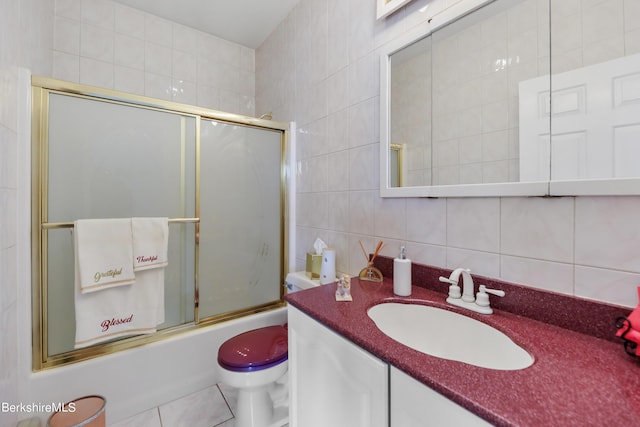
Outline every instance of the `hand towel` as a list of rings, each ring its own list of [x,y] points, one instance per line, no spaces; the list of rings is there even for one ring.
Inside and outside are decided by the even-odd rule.
[[[76,247],[75,258],[79,274],[79,283],[81,292],[93,292],[113,287],[132,284],[135,280],[132,258],[132,242],[131,219],[99,219],[77,220],[74,224],[74,238]]]
[[[137,217],[132,219],[133,259],[136,282],[136,286],[143,286],[149,288],[153,301],[156,307],[156,324],[164,323],[164,269],[168,264],[168,239],[169,235],[168,224],[168,218],[141,218]]]
[[[168,218],[131,218],[131,227],[133,243],[133,259],[134,271],[139,271],[156,268],[164,267],[168,265],[167,253],[168,249]]]

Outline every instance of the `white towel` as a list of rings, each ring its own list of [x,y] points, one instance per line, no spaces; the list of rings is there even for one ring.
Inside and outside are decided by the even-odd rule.
[[[75,348],[81,348],[123,336],[152,333],[156,332],[159,313],[158,306],[159,302],[157,286],[149,284],[148,278],[142,277],[130,286],[120,286],[104,288],[97,292],[83,292],[80,285],[80,268],[76,257],[75,280],[75,303],[76,327]],[[141,276],[156,272],[164,277],[164,268],[141,272]],[[128,262],[133,270],[133,251],[131,238]],[[80,253],[77,239],[75,239],[76,254]],[[129,218],[129,235],[131,237],[131,222]]]
[[[136,279],[136,286],[144,286],[150,288],[149,298],[153,298],[156,306],[156,324],[164,323],[164,269],[168,264],[168,240],[169,234],[167,217],[161,218],[132,218],[133,260]]]
[[[131,218],[131,225],[133,244],[133,259],[134,271],[139,271],[156,268],[164,267],[168,265],[167,253],[168,249],[168,218]]]
[[[131,219],[91,219],[89,220],[77,220],[74,224],[74,234],[76,247],[75,258],[79,275],[79,283],[81,292],[93,292],[113,287],[132,284],[135,280],[132,258],[132,242]]]
[[[157,317],[157,308],[154,294],[155,290],[136,282],[133,286],[123,286],[106,289],[99,292],[82,293],[77,285],[75,291],[75,304],[76,324],[75,349],[85,347],[116,338],[132,335],[156,333]]]
[[[164,268],[157,268],[136,272],[136,283],[133,287],[141,287],[146,289],[145,293],[145,297],[148,298],[148,302],[155,307],[154,322],[155,325],[159,325],[165,321],[164,302],[164,279],[165,275]]]

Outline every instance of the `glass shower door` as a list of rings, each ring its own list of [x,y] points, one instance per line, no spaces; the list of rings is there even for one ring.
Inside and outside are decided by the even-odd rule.
[[[202,168],[200,172],[199,273],[198,277],[199,295],[199,320],[244,312],[270,304],[281,299],[283,254],[282,242],[283,228],[283,184],[281,164],[283,132],[274,130],[253,128],[249,126],[202,119],[200,154]]]
[[[51,93],[49,99],[48,135],[46,172],[46,222],[54,227],[44,229],[47,312],[47,356],[59,355],[73,350],[76,319],[74,315],[74,256],[72,227],[61,228],[54,225],[79,219],[102,218],[155,217],[182,218],[195,217],[196,157],[197,116],[164,111],[105,100],[98,100],[67,94]],[[195,223],[170,223],[168,252],[169,264],[165,269],[164,310],[165,321],[157,329],[165,329],[194,321],[194,293]]]

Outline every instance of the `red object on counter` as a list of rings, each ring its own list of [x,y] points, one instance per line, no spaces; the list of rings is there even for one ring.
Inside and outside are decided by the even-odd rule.
[[[640,356],[640,304],[626,318],[619,318],[617,324],[618,330],[615,335],[625,340],[636,344],[634,346],[624,345],[628,353]],[[640,285],[638,288],[638,298],[640,303]]]

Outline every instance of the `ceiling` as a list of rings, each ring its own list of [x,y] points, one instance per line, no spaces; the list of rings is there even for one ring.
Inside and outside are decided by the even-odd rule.
[[[254,49],[260,46],[266,38],[286,17],[300,0],[152,0],[115,0],[120,3],[178,23]]]

